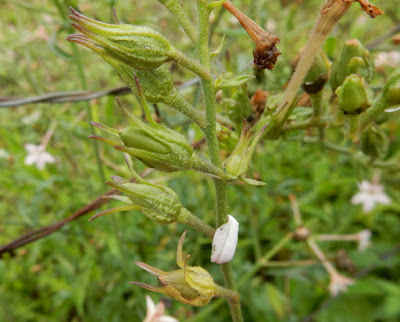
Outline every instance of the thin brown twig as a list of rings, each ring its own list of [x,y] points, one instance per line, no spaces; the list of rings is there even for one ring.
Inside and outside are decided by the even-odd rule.
[[[83,216],[99,208],[103,205],[109,202],[112,199],[104,198],[104,197],[109,195],[113,195],[120,194],[120,191],[113,189],[104,193],[98,197],[93,201],[83,207],[70,216],[62,220],[47,226],[42,227],[29,232],[23,235],[7,244],[0,247],[0,259],[6,253],[12,253],[18,248],[35,241],[43,238],[62,228],[66,224]],[[152,169],[146,169],[140,176],[145,177],[152,172]],[[133,178],[132,181],[136,181]]]

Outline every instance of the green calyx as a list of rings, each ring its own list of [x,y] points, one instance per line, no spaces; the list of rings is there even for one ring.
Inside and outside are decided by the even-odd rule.
[[[125,128],[119,132],[119,137],[125,146],[117,146],[116,149],[127,153],[139,159],[149,167],[166,172],[171,172],[188,169],[192,168],[194,157],[194,151],[183,136],[177,132],[173,130],[165,128],[157,124],[146,124],[142,122],[130,113],[130,118],[134,120],[135,126]]]
[[[147,70],[133,69],[117,60],[104,55],[100,54],[116,71],[124,82],[129,86],[134,94],[138,97],[139,95],[135,81],[135,74],[138,78],[146,100],[151,103],[160,103],[158,102],[168,103],[168,99],[175,91],[171,74],[167,66],[163,65],[156,69],[152,70]]]
[[[178,197],[174,191],[164,186],[150,184],[144,181],[141,183],[132,183],[118,177],[113,177],[115,182],[107,182],[108,185],[125,193],[132,203],[140,207],[142,212],[154,222],[162,224],[167,224],[182,221],[186,213]]]
[[[248,127],[245,120],[243,120],[243,125],[241,135],[237,144],[234,150],[229,157],[226,162],[226,169],[229,175],[236,177],[242,176],[246,172],[251,160],[251,158],[258,142],[260,139],[267,125],[262,128],[252,140],[252,137],[254,134],[250,127]]]
[[[78,23],[72,23],[73,27],[82,33],[82,35],[70,35],[67,39],[84,45],[104,55],[117,60],[127,65],[136,69],[151,70],[159,67],[168,60],[172,60],[176,51],[162,35],[153,29],[143,26],[139,26],[126,24],[122,25],[107,24],[87,17],[71,8],[72,14],[68,17]]]
[[[323,88],[329,78],[329,73],[331,64],[328,58],[325,53],[321,50],[319,54],[316,57],[314,62],[310,68],[303,82],[302,86],[303,90],[309,94],[314,94],[320,92]]]
[[[338,97],[338,104],[345,114],[358,114],[360,113],[370,106],[371,106],[373,93],[369,86],[366,82],[364,78],[356,74],[352,74],[346,78],[341,86],[337,88],[335,92]]]
[[[387,105],[387,107],[391,107],[396,106],[400,104],[400,68],[397,68],[390,76],[385,85],[382,92],[382,96],[385,101]]]
[[[342,84],[346,77],[352,74],[357,74],[363,77],[368,83],[373,79],[375,68],[374,63],[368,50],[364,48],[360,42],[356,39],[348,40],[343,48],[341,55],[338,61],[333,65],[330,79],[331,83],[332,89],[335,90]]]

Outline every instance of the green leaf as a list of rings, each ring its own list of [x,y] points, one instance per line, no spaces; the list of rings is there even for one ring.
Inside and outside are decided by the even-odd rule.
[[[270,283],[266,284],[266,290],[269,301],[270,304],[275,313],[279,318],[283,318],[283,317],[285,313],[285,308],[284,297],[282,293]]]
[[[217,90],[230,87],[234,87],[239,86],[253,79],[255,79],[255,76],[253,75],[240,75],[228,80],[220,78],[216,79],[215,84]]]

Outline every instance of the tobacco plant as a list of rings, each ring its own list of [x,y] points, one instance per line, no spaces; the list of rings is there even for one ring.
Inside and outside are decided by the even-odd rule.
[[[144,112],[144,120],[118,102],[122,111],[131,122],[130,126],[119,130],[92,121],[94,126],[108,133],[108,137],[92,136],[91,138],[105,142],[125,154],[126,162],[133,176],[133,181],[115,176],[107,184],[125,194],[109,196],[120,201],[125,205],[99,213],[91,219],[119,211],[141,210],[151,221],[160,224],[182,223],[213,240],[212,262],[220,264],[226,285],[219,286],[208,271],[201,267],[189,266],[189,256],[183,255],[183,243],[186,232],[181,236],[177,249],[177,269],[167,272],[141,262],[135,263],[141,268],[156,276],[161,286],[153,286],[137,281],[132,284],[167,295],[185,304],[200,306],[207,305],[213,297],[227,298],[233,321],[242,321],[240,299],[229,261],[234,255],[238,233],[238,222],[229,214],[229,202],[227,198],[227,187],[232,184],[264,185],[259,179],[245,176],[259,140],[276,140],[289,131],[306,130],[316,134],[303,138],[308,143],[319,143],[322,149],[342,150],[346,153],[358,153],[360,162],[385,168],[391,164],[381,159],[387,151],[388,141],[382,127],[387,119],[383,112],[400,104],[400,68],[391,75],[379,93],[372,91],[370,83],[374,78],[374,66],[370,54],[357,39],[348,40],[337,60],[332,64],[321,49],[327,37],[353,3],[359,3],[362,9],[373,19],[383,12],[366,0],[326,0],[320,9],[307,43],[295,63],[295,71],[284,93],[266,101],[266,93],[258,89],[251,99],[238,90],[232,99],[236,102],[222,111],[217,105],[216,96],[225,91],[230,93],[233,88],[245,88],[255,77],[251,75],[227,76],[215,74],[213,57],[222,53],[224,42],[214,51],[210,48],[210,15],[213,10],[222,6],[237,18],[254,43],[254,67],[272,73],[279,58],[279,37],[265,30],[244,14],[229,1],[196,0],[197,22],[191,21],[185,9],[185,3],[178,0],[159,0],[172,15],[194,45],[195,57],[190,57],[181,51],[158,31],[141,25],[120,24],[114,10],[114,25],[96,21],[71,8],[72,25],[79,33],[68,36],[68,40],[88,47],[109,63],[137,97]],[[139,160],[148,167],[163,172],[174,172],[192,170],[213,180],[215,199],[215,227],[204,221],[186,208],[175,192],[168,187],[146,181],[134,169],[132,158]],[[183,135],[159,122],[153,116],[150,104],[162,103],[184,114],[204,135],[207,152],[202,154],[191,146]],[[335,295],[353,282],[338,274],[319,249],[310,230],[303,225],[294,196],[291,196],[297,229],[281,241],[272,251],[271,256],[292,238],[306,242],[325,266],[331,277],[331,292]],[[203,103],[201,107],[190,105],[175,87],[172,66],[176,64],[190,71],[201,84]],[[300,87],[311,102],[312,114],[302,121],[292,118],[298,104]],[[340,147],[336,142],[346,142]],[[250,105],[254,111],[247,112]]]

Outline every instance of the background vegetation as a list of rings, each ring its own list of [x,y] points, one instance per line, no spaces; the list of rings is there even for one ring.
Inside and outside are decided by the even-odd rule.
[[[232,265],[238,281],[257,264],[259,268],[240,289],[245,321],[396,321],[400,320],[400,243],[399,168],[379,169],[360,162],[359,155],[323,150],[319,145],[307,144],[307,131],[293,131],[276,141],[263,141],[254,157],[249,177],[259,177],[268,184],[264,187],[230,186],[228,191],[229,211],[240,223],[239,244]],[[161,296],[128,284],[132,280],[155,285],[154,278],[134,265],[139,260],[164,270],[175,269],[175,252],[178,239],[184,227],[178,225],[156,226],[140,213],[131,212],[107,216],[88,223],[89,213],[47,237],[3,255],[0,261],[0,321],[141,321],[145,315],[145,293],[158,302]],[[58,221],[70,215],[108,190],[103,180],[110,175],[129,177],[121,154],[101,144],[98,148],[102,162],[99,168],[93,141],[86,139],[92,132],[89,119],[118,128],[128,123],[117,109],[113,96],[83,102],[48,104],[42,103],[0,109],[0,148],[8,152],[8,156],[0,158],[0,246],[29,231]],[[77,7],[88,16],[104,21],[112,22],[112,6],[116,7],[120,21],[149,26],[160,31],[178,47],[188,53],[192,51],[190,40],[178,29],[169,13],[156,1],[65,1],[61,0],[25,1],[0,1],[0,97],[24,97],[59,91],[102,90],[124,85],[107,64],[90,51],[65,41],[66,35],[72,32],[68,18],[68,4]],[[223,51],[214,61],[215,72],[256,74],[257,79],[249,83],[244,96],[250,98],[258,87],[273,94],[282,91],[291,74],[290,62],[305,43],[321,1],[255,1],[234,1],[247,15],[279,36],[281,55],[274,71],[256,72],[252,67],[252,42],[234,18],[222,9],[212,14],[212,48],[217,48],[223,34],[227,37]],[[288,194],[297,196],[305,225],[315,233],[353,233],[365,229],[372,230],[372,245],[364,252],[359,252],[355,243],[329,242],[319,244],[329,259],[337,265],[343,274],[356,279],[356,283],[345,293],[332,299],[328,290],[329,276],[303,242],[291,241],[275,255],[272,264],[261,261],[263,256],[294,227]],[[346,39],[355,38],[368,45],[400,23],[400,11],[395,1],[375,0],[385,14],[373,20],[354,5],[325,43],[325,50],[331,60],[336,60]],[[185,207],[213,225],[212,183],[209,179],[192,172],[168,176],[155,172],[148,176],[166,184],[177,192]],[[361,206],[350,205],[350,199],[357,191],[357,182],[370,179],[377,173],[392,201],[390,205],[376,207],[371,213],[364,213]],[[169,314],[181,319],[224,321],[230,319],[228,306],[217,301],[204,308],[193,308],[165,298]],[[189,230],[184,249],[192,255],[191,264],[206,267],[220,284],[222,278],[218,265],[209,263],[211,248],[209,240]],[[24,164],[26,143],[39,144],[52,123],[57,125],[47,149],[58,161],[42,170]],[[160,119],[187,136],[191,142],[201,139],[201,134],[191,128],[184,117],[164,106],[159,106]],[[391,144],[386,158],[397,159],[400,152],[399,112],[394,112],[384,127]],[[400,50],[389,38],[370,49],[375,58],[380,51]],[[195,85],[180,88],[193,104],[201,100]],[[393,67],[381,67],[373,84],[377,91]],[[224,91],[219,106],[221,113],[225,112],[228,99],[244,90]],[[303,265],[274,267],[273,262],[312,259]],[[138,102],[132,94],[120,98],[140,114]],[[310,108],[301,105],[294,114],[298,120],[310,114]],[[179,68],[174,72],[176,80],[190,80],[192,76]],[[192,1],[184,1],[184,5],[193,10]],[[117,204],[111,201],[104,209]],[[144,170],[139,162],[135,167]]]

